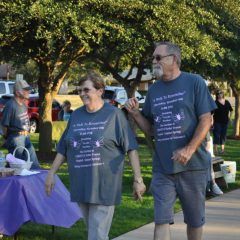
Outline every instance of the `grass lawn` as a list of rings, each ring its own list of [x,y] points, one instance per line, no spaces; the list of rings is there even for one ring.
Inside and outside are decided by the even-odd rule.
[[[126,161],[123,182],[122,204],[116,207],[113,221],[110,233],[110,239],[111,239],[131,230],[139,227],[153,221],[153,200],[151,194],[147,191],[142,202],[136,202],[132,200],[132,172],[127,159]],[[86,229],[82,221],[78,221],[72,228],[68,229],[57,227],[54,236],[51,232],[51,226],[28,223],[22,226],[18,234],[18,239],[23,240],[27,239],[32,240],[37,240],[54,239],[63,240],[67,239],[74,240],[80,239],[84,240],[87,239]],[[228,140],[226,146],[226,152],[223,157],[225,160],[237,162],[237,173],[236,182],[229,185],[229,189],[223,189],[225,192],[233,189],[240,188],[240,156],[239,158],[240,141],[232,140]],[[151,179],[151,155],[149,149],[145,144],[140,144],[139,153],[142,164],[142,174],[148,190]],[[68,189],[69,186],[68,174],[66,164],[64,164],[59,171],[58,175]],[[33,134],[31,137],[36,148],[37,146],[38,138],[38,134]],[[42,162],[41,165],[45,168],[49,168],[51,163],[46,163]],[[177,202],[175,206],[175,211],[180,210],[180,204]],[[11,238],[3,237],[6,239],[13,239]]]

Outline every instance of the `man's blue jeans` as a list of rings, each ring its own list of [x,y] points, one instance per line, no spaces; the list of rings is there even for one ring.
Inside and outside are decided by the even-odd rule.
[[[40,168],[40,167],[36,153],[34,148],[32,144],[29,136],[19,135],[9,135],[6,141],[5,145],[9,152],[13,154],[15,148],[22,146],[20,147],[24,147],[29,151],[30,157],[30,161],[33,162],[31,169],[35,169]],[[27,152],[22,148],[20,148],[16,150],[15,155],[16,158],[22,159],[27,161]]]

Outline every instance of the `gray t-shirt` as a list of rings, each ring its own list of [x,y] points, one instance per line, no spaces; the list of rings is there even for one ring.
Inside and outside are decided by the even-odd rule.
[[[174,151],[187,145],[192,138],[198,124],[200,116],[205,113],[210,112],[216,108],[216,106],[203,79],[199,75],[182,72],[179,77],[172,81],[166,82],[162,81],[158,81],[152,85],[148,92],[142,114],[150,120],[154,127],[154,134],[156,150],[153,160],[153,172],[161,172],[167,174],[172,174],[184,171],[205,169],[209,167],[210,155],[202,144],[193,155],[191,159],[186,166],[183,165],[171,159]]]
[[[85,106],[79,108],[73,112],[68,122],[68,125],[57,147],[57,152],[67,157],[70,180],[70,186],[71,200],[76,202],[91,203],[106,205],[112,205],[119,204],[121,200],[121,193],[122,177],[125,153],[131,150],[137,149],[137,143],[134,135],[124,115],[121,110],[106,103],[99,111],[92,113],[87,112]]]
[[[3,111],[3,115],[2,122],[1,122],[3,126],[8,128],[8,134],[14,133],[22,131],[29,131],[30,127],[30,124],[28,114],[28,109],[26,105],[24,104],[20,105],[14,98],[7,102],[5,107]]]

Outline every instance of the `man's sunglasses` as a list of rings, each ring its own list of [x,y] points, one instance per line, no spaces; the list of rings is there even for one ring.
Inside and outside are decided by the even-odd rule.
[[[174,56],[174,54],[168,54],[170,55],[166,55],[164,56],[158,55],[152,56],[152,62],[155,58],[157,62],[158,60],[158,62],[165,58],[170,56]]]

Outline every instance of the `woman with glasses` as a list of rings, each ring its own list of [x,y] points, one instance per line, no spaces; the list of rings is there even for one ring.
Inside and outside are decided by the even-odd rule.
[[[224,98],[224,94],[222,90],[217,90],[216,94],[216,98],[215,102],[217,106],[217,108],[214,112],[213,119],[213,136],[214,152],[216,155],[221,154],[223,154],[225,149],[225,144],[227,132],[228,122],[229,124],[229,119],[231,118],[231,114],[233,110],[231,105],[229,101]],[[220,153],[218,150],[218,146],[220,146]]]
[[[122,111],[119,109],[103,101],[102,97],[104,90],[104,83],[102,78],[95,73],[92,72],[80,79],[77,89],[83,105],[72,113],[65,131],[59,142],[57,149],[57,155],[49,172],[46,181],[46,191],[49,195],[54,185],[54,175],[66,158],[67,159],[70,181],[70,186],[71,200],[79,203],[87,226],[88,234],[88,240],[107,240],[111,224],[114,211],[114,206],[120,203],[121,197],[121,187],[125,153],[127,153],[132,166],[134,175],[133,192],[135,199],[140,199],[145,191],[145,186],[141,174],[139,160],[137,152],[137,142]]]

